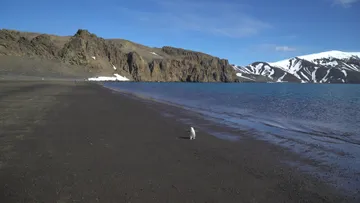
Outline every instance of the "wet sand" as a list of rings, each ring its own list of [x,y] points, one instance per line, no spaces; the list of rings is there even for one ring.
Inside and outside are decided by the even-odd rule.
[[[0,202],[178,202],[356,202],[354,197],[344,195],[337,190],[280,162],[284,157],[296,159],[295,155],[290,157],[288,151],[263,142],[250,139],[243,139],[237,142],[222,140],[203,132],[198,132],[196,140],[190,141],[184,137],[188,135],[189,126],[170,118],[161,115],[162,108],[170,108],[163,105],[155,105],[150,102],[129,97],[91,83],[69,82],[35,82],[0,82]]]

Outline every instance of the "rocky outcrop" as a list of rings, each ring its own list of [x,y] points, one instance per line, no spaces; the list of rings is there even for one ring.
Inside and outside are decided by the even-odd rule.
[[[8,30],[0,30],[0,55],[5,55],[28,56],[38,56],[42,58],[57,58],[57,54],[59,50],[51,40],[49,35],[42,34],[35,37],[31,39],[25,37],[20,32]]]
[[[43,34],[38,36],[37,36],[31,40],[31,44],[30,47],[33,47],[34,55],[41,56],[48,58],[57,58],[58,53],[59,49],[56,46],[51,40],[50,36]]]
[[[219,81],[226,82],[232,82],[236,80],[236,76],[232,66],[229,65],[228,61],[224,59],[220,59],[203,53],[186,50],[177,48],[169,47],[163,47],[162,51],[176,59],[170,61],[170,63],[165,63],[165,69],[170,69],[169,73],[175,77],[175,80],[190,82],[202,81],[205,82],[215,82]]]
[[[126,41],[112,40],[107,40],[99,37],[85,30],[78,30],[76,34],[69,38],[43,34],[37,34],[32,33],[31,36],[21,32],[6,30],[0,30],[0,55],[21,56],[28,56],[60,61],[64,64],[68,64],[93,75],[104,75],[117,73],[135,81],[170,81],[193,82],[233,82],[237,81],[234,69],[229,64],[227,60],[211,56],[203,53],[182,49],[165,46],[161,48],[152,48]],[[63,41],[65,43],[58,43]]]

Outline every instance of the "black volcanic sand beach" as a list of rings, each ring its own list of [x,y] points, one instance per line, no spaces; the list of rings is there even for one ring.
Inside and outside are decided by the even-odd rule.
[[[218,139],[204,132],[198,132],[197,139],[192,141],[182,138],[188,134],[189,126],[161,115],[161,109],[149,102],[122,95],[97,84],[73,82],[17,82],[0,82],[0,202],[55,202],[59,203],[74,202],[241,202],[356,202],[354,197],[342,195],[336,190],[281,163],[282,157],[288,157],[289,152],[266,143],[249,139],[233,142]]]

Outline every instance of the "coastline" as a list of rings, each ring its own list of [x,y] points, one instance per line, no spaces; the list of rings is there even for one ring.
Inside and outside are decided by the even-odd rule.
[[[278,137],[274,133],[267,134],[245,126],[243,127],[235,126],[214,118],[205,112],[196,110],[188,105],[170,101],[161,97],[154,97],[146,92],[132,92],[126,86],[124,90],[105,83],[104,87],[120,94],[145,103],[151,107],[156,109],[157,113],[169,119],[172,119],[186,126],[194,126],[196,129],[222,140],[233,142],[238,142],[263,143],[266,148],[272,148],[277,151],[282,151],[281,156],[277,157],[278,162],[286,164],[286,167],[292,167],[298,173],[306,174],[316,179],[342,191],[346,194],[360,198],[360,190],[358,183],[359,181],[356,170],[350,171],[346,166],[336,165],[342,161],[351,161],[338,159],[329,162],[325,157],[317,156],[325,152],[316,151],[319,146],[315,144],[309,144],[306,149],[302,151],[293,144],[284,144],[284,138]],[[274,141],[270,136],[274,136],[279,139]],[[310,156],[308,151],[315,151]],[[330,154],[334,151],[324,151]],[[337,152],[341,156],[341,152]]]
[[[188,135],[189,126],[176,120],[176,112],[180,109],[173,109],[175,118],[161,115],[163,109],[176,108],[164,104],[135,99],[93,83],[47,82],[0,82],[1,88],[0,107],[2,112],[7,112],[1,116],[1,133],[0,180],[1,184],[0,202],[32,202],[36,201],[51,202],[68,202],[72,201],[89,202],[237,202],[357,202],[354,197],[342,195],[339,191],[308,175],[303,174],[280,162],[285,158],[298,159],[286,150],[250,138],[244,134],[240,142],[233,142],[219,139],[203,131],[198,132],[197,139],[193,141],[181,138]]]

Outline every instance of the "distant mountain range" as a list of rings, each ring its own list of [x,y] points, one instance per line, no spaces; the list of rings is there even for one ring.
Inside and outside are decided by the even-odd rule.
[[[21,76],[52,78],[75,78],[99,80],[105,79],[114,80],[147,81],[180,82],[284,82],[307,83],[360,83],[360,52],[351,52],[331,51],[297,57],[273,63],[261,62],[255,62],[247,66],[238,66],[229,64],[228,60],[220,58],[199,52],[166,46],[159,48],[146,46],[122,39],[104,39],[86,30],[79,29],[73,36],[60,36],[1,29],[0,34],[0,79],[8,77],[15,78]]]
[[[255,62],[247,66],[239,66],[233,65],[234,70],[241,81],[252,82],[287,82],[310,83],[360,83],[360,52],[351,52],[329,51],[315,54],[300,56],[272,63],[262,62]]]

